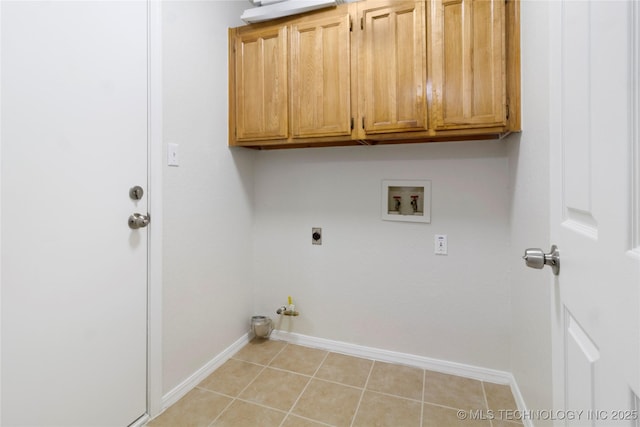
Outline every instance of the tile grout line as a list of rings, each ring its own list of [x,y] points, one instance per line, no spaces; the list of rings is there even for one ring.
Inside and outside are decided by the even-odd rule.
[[[280,427],[282,427],[287,419],[290,415],[304,393],[305,392],[317,373],[320,369],[326,360],[330,353],[331,352],[327,351],[323,358],[314,372],[309,378],[305,386],[300,393],[290,408],[282,422],[280,423]],[[315,421],[317,420],[312,420]]]
[[[420,410],[420,422],[419,426],[422,427],[424,424],[424,412],[425,402],[426,382],[426,371],[427,370],[423,369],[423,379],[422,398]]]
[[[488,411],[489,408],[488,404],[488,400],[484,381],[481,381],[481,386],[483,393],[484,401],[485,405],[485,409]],[[490,427],[493,427],[493,422],[490,418],[489,421]]]
[[[373,361],[371,365],[370,370],[362,390],[360,398],[357,405],[351,422],[350,427],[353,427],[356,418],[360,408],[366,390],[373,371],[373,369],[377,361]]]

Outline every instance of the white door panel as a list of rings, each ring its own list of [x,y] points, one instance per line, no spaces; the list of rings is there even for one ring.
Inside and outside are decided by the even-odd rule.
[[[132,212],[147,213],[147,196],[136,202],[129,198],[129,188],[137,184],[147,190],[147,5],[145,1],[123,2],[76,1],[64,2],[2,1],[2,261],[2,425],[58,426],[126,426],[146,412],[147,229],[130,230],[126,222]]]
[[[632,186],[635,166],[632,161],[634,148],[634,126],[638,120],[637,111],[632,110],[633,85],[639,78],[633,70],[633,59],[639,54],[634,46],[634,1],[568,1],[552,2],[551,73],[551,172],[552,243],[558,244],[561,254],[561,273],[556,279],[556,327],[554,347],[555,375],[558,409],[584,410],[583,417],[566,425],[623,426],[636,425],[637,414],[619,417],[634,409],[634,396],[640,389],[638,370],[640,363],[640,263],[638,258],[630,255],[633,240],[633,208]]]

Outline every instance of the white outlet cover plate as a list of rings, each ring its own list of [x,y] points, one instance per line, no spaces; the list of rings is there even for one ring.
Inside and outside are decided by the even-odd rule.
[[[434,253],[438,255],[447,255],[448,253],[448,248],[447,235],[435,235],[434,238]]]

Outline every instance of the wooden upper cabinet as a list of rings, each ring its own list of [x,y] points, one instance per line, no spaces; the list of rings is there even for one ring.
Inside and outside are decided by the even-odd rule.
[[[229,29],[229,144],[257,148],[272,148],[441,141],[500,138],[510,132],[520,130],[520,43],[519,0],[432,0],[362,0],[266,22]]]
[[[351,79],[350,16],[344,7],[337,16],[324,16],[332,14],[323,14],[321,18],[308,18],[291,25],[291,42],[290,46],[291,62],[290,113],[292,137],[350,136],[351,132]]]
[[[359,72],[364,132],[368,134],[427,130],[426,97],[425,89],[426,81],[426,53],[425,6],[423,1],[369,0],[358,4],[358,14],[361,28],[360,41],[360,61]]]
[[[233,38],[234,44],[235,70],[230,70],[230,74],[235,80],[235,93],[231,93],[232,102],[231,107],[235,106],[235,137],[237,141],[281,139],[288,137],[288,79],[287,52],[288,42],[286,26],[281,25],[271,28],[262,28],[258,30],[239,29]]]
[[[507,126],[506,86],[505,7],[502,0],[432,0],[430,11],[429,45],[430,49],[429,65],[432,90],[432,127],[437,130]]]

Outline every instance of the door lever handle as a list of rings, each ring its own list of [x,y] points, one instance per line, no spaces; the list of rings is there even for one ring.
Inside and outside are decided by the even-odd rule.
[[[532,248],[526,249],[523,258],[527,266],[532,268],[541,269],[546,265],[551,266],[554,275],[559,275],[560,267],[560,254],[556,245],[552,245],[551,249],[549,253],[544,253],[540,248]]]
[[[145,227],[149,224],[150,220],[150,216],[149,215],[145,215],[138,213],[133,213],[128,219],[128,224],[131,229],[137,229]]]

